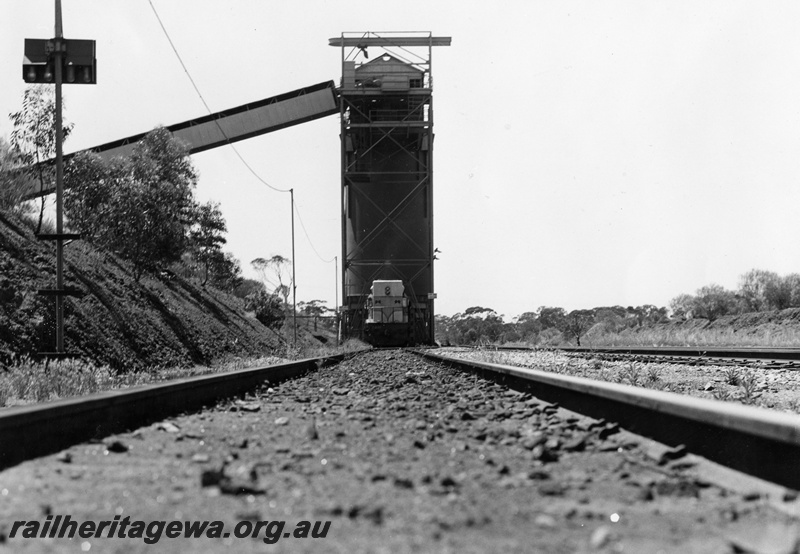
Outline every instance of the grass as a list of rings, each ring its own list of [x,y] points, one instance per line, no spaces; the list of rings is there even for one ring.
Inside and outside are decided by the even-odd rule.
[[[661,381],[661,374],[662,368],[659,366],[651,364],[648,364],[647,369],[646,379],[646,383],[654,386]]]
[[[121,374],[104,366],[99,366],[78,360],[63,360],[52,362],[39,362],[26,357],[14,361],[0,377],[0,406],[26,404],[73,396],[90,394],[96,392],[140,384],[153,381],[152,372],[132,372]]]
[[[637,362],[633,361],[629,361],[625,363],[620,371],[620,375],[622,378],[622,380],[626,380],[633,386],[639,386],[639,382],[641,371],[641,365]]]
[[[740,401],[745,404],[751,405],[755,404],[757,399],[760,395],[756,392],[758,383],[756,375],[749,371],[744,371],[739,383],[741,390]]]
[[[724,372],[725,382],[730,385],[737,386],[740,384],[741,372],[742,372],[740,368],[732,366],[725,369]]]
[[[14,360],[0,375],[0,407],[31,404],[71,397],[83,396],[99,392],[167,381],[188,377],[232,371],[251,367],[266,366],[293,360],[351,353],[366,348],[365,344],[351,340],[338,347],[310,347],[290,349],[284,357],[269,356],[265,357],[234,357],[218,361],[210,367],[198,366],[188,368],[150,369],[123,372],[78,359],[41,362],[25,357]]]
[[[355,339],[349,339],[341,345],[336,347],[328,346],[304,346],[295,348],[288,347],[285,355],[288,360],[297,360],[307,358],[313,358],[341,354],[350,354],[370,347],[367,344]]]

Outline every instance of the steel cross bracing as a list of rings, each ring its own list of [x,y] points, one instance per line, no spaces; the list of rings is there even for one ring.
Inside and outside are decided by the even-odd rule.
[[[362,251],[371,243],[379,237],[381,231],[385,230],[389,226],[393,227],[395,230],[408,240],[408,242],[418,248],[423,255],[427,255],[428,252],[427,245],[420,244],[420,242],[409,235],[407,231],[398,223],[398,219],[405,209],[411,205],[411,201],[418,197],[421,192],[425,192],[424,186],[428,183],[427,177],[417,183],[412,191],[402,200],[388,213],[383,210],[371,197],[357,188],[352,189],[372,205],[374,209],[385,217],[365,236],[356,244],[354,249],[347,252],[348,259],[351,259],[358,251]]]
[[[427,118],[410,122],[420,129],[415,141],[402,143],[397,136],[409,136],[399,124],[409,122],[409,118],[418,113],[421,117],[424,104],[420,104],[396,122],[376,121],[359,109],[357,102],[351,100],[342,95],[343,110],[352,110],[362,116],[364,122],[356,128],[349,117],[343,118],[343,137],[364,139],[362,128],[372,130],[369,125],[377,122],[379,137],[362,152],[354,152],[350,161],[345,154],[345,166],[343,172],[344,194],[356,196],[369,205],[382,218],[366,234],[356,239],[349,249],[345,246],[345,270],[362,265],[385,265],[386,260],[355,260],[371,244],[386,234],[389,229],[405,239],[407,245],[411,245],[423,258],[413,261],[422,266],[415,275],[432,266],[432,247],[430,233],[421,240],[411,236],[399,219],[423,193],[422,204],[428,209],[430,204],[430,186],[432,179],[430,168],[430,150],[433,123],[430,109]],[[376,182],[375,186],[402,186],[414,187],[388,210],[378,204],[373,198],[374,194],[364,190],[366,183]],[[395,161],[395,165],[404,158],[414,164],[405,171],[371,171],[363,169],[381,164],[382,159],[374,160],[367,158],[381,145],[388,146],[394,149],[379,153]],[[413,143],[418,147],[427,141],[427,148],[414,151],[409,147]],[[432,95],[427,94],[424,99],[429,106]],[[392,259],[390,263],[395,264],[400,261]],[[350,198],[345,198],[348,208]],[[387,123],[395,126],[384,127]]]

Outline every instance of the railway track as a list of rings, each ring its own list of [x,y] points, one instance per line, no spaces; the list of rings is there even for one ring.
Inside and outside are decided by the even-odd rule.
[[[583,414],[616,422],[632,431],[668,444],[682,445],[699,454],[736,469],[794,489],[800,489],[800,473],[793,471],[800,456],[800,417],[662,392],[496,364],[463,360],[437,354],[434,349],[416,352],[424,358],[497,380]],[[0,413],[0,468],[56,451],[75,443],[98,438],[129,428],[133,428],[208,405],[219,399],[243,394],[260,386],[298,376],[342,360],[343,354],[221,374],[182,379],[167,383],[101,393],[85,398],[68,399],[38,405],[8,409]],[[646,361],[668,359],[675,363],[687,357],[688,349],[673,349],[666,353],[653,349],[568,349],[582,356],[627,355]],[[741,360],[794,359],[798,350],[746,351],[739,349],[713,352],[713,359]],[[704,352],[690,351],[701,357]]]
[[[80,400],[55,402],[48,408],[68,409],[46,424],[44,412],[48,407],[10,409],[0,415],[1,451],[17,450],[32,428],[87,426],[89,431],[44,448],[53,456],[29,446],[18,458],[40,456],[0,471],[0,524],[12,517],[31,519],[70,508],[73,517],[100,518],[103,510],[152,519],[220,519],[232,526],[237,519],[331,520],[334,538],[330,543],[292,543],[292,551],[368,552],[381,544],[391,551],[530,551],[532,544],[543,551],[590,551],[624,544],[626,551],[655,551],[654,546],[669,544],[685,551],[720,551],[721,546],[749,547],[747,527],[764,528],[777,522],[790,531],[797,521],[774,512],[772,502],[797,511],[793,482],[781,473],[796,466],[797,419],[751,419],[749,409],[723,416],[692,403],[668,407],[657,394],[638,395],[624,387],[482,363],[475,364],[440,356],[434,351],[385,351],[372,351],[349,359],[309,360],[218,377],[219,383],[197,378],[174,384],[183,388],[144,387],[123,402],[115,393],[94,396],[95,409]],[[694,470],[694,457],[675,445],[696,449],[687,436],[705,437],[697,447],[733,439],[746,459],[784,458],[769,471],[780,486],[763,484],[776,496],[725,489]],[[214,389],[216,399],[249,392],[245,400],[228,399],[216,404],[191,390]],[[262,541],[236,541],[237,551],[264,551]],[[662,437],[660,445],[626,432],[630,427]],[[39,544],[12,539],[16,550],[40,551]],[[103,544],[110,551],[129,551],[132,541]],[[97,409],[99,416],[82,415],[80,425],[62,418]],[[172,399],[179,391],[195,398],[179,406]],[[186,544],[194,551],[210,548],[197,541]],[[651,419],[647,430],[636,419]]]
[[[691,365],[715,365],[756,366],[768,369],[800,369],[800,348],[709,348],[687,347],[602,347],[598,348],[580,347],[561,347],[557,349],[577,357],[590,358],[613,361],[630,360],[649,362],[677,363]],[[524,348],[499,346],[498,350],[529,350]]]

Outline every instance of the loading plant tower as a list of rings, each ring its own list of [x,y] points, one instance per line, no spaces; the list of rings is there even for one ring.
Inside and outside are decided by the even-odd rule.
[[[345,336],[364,338],[373,344],[434,344],[433,233],[433,144],[432,51],[434,46],[450,46],[451,37],[435,37],[428,33],[369,33],[344,33],[339,37],[330,39],[330,45],[341,48],[342,72],[339,94],[341,130],[342,244],[342,329]]]

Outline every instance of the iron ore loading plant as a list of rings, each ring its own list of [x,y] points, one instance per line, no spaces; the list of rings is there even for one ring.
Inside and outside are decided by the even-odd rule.
[[[434,343],[433,234],[433,158],[432,47],[450,45],[451,37],[435,37],[429,32],[349,32],[328,41],[331,46],[340,47],[342,75],[339,89],[331,80],[166,127],[172,134],[188,145],[189,154],[193,154],[337,113],[341,120],[342,303],[340,315],[341,338],[358,338],[376,346],[401,346]],[[146,132],[88,149],[105,158],[129,154]],[[55,192],[47,189],[29,193],[28,199]]]
[[[339,38],[331,39],[329,43],[342,49],[342,78],[339,93],[341,123],[342,185],[343,334],[380,346],[400,346],[412,344],[434,344],[433,239],[433,161],[432,46],[449,46],[450,37],[434,37],[429,34],[345,33]]]

